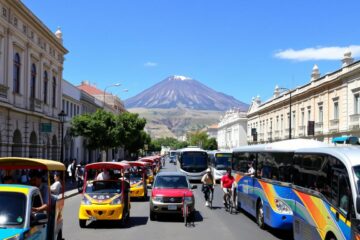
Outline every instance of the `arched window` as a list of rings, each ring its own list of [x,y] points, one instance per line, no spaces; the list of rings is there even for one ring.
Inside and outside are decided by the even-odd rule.
[[[56,106],[56,79],[57,78],[53,77],[53,81],[52,88],[53,92],[52,90],[52,107],[55,108]]]
[[[43,99],[44,104],[47,104],[48,94],[48,75],[47,71],[44,71],[44,80]]]
[[[31,71],[30,89],[30,98],[35,98],[36,88],[36,68],[35,64],[32,64]]]
[[[20,57],[18,53],[15,53],[14,57],[13,74],[13,92],[18,93],[20,93],[20,70],[21,64]]]

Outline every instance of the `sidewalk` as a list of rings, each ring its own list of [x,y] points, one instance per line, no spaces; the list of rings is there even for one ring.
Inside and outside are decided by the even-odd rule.
[[[65,186],[65,191],[64,196],[65,194],[64,198],[66,199],[77,195],[78,193],[79,195],[76,182],[74,183],[69,182],[71,181],[66,181]]]

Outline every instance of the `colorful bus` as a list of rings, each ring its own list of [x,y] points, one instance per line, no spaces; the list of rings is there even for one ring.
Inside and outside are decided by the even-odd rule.
[[[200,148],[191,147],[189,148],[178,149],[178,154],[177,169],[188,176],[189,180],[201,180],[202,176],[205,174],[206,170],[208,167],[208,156],[206,151]]]
[[[227,169],[231,167],[232,153],[232,151],[208,151],[208,157],[210,170],[216,181],[219,181],[225,174]]]
[[[309,147],[314,148],[328,146],[327,144],[312,140],[295,139],[268,144],[254,145],[237,148],[233,150],[232,170],[235,178],[234,191],[236,207],[245,211],[256,217],[256,221],[260,228],[264,228],[266,225],[278,229],[291,229],[293,222],[293,210],[294,199],[291,182],[291,175],[292,161],[295,150],[301,147]],[[251,166],[255,169],[255,175],[251,176],[245,175]]]
[[[360,199],[359,193],[360,181],[360,147],[331,147],[325,144],[308,140],[290,140],[272,144],[256,146],[252,149],[238,149],[234,152],[233,167],[248,165],[244,160],[251,160],[255,166],[256,174],[253,178],[236,174],[237,182],[237,200],[240,207],[256,217],[259,225],[263,227],[265,224],[275,228],[286,229],[292,227],[295,240],[302,239],[340,240],[351,239],[359,239]]]

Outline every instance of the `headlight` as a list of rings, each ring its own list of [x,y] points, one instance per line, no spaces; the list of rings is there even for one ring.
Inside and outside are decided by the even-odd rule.
[[[193,200],[193,198],[191,197],[185,197],[184,200],[186,204],[192,204]]]
[[[154,198],[153,196],[153,201],[156,202],[163,202],[163,197],[161,196],[155,196]]]
[[[285,214],[292,214],[292,210],[290,208],[283,200],[277,199],[275,197],[275,205],[278,212]]]
[[[85,196],[84,196],[81,203],[84,205],[91,205],[92,204],[90,200]]]
[[[18,234],[9,238],[5,238],[4,240],[20,240],[20,235]]]
[[[115,200],[114,198],[110,204],[113,205],[118,205],[122,203],[121,200],[121,196],[118,197],[115,198]]]

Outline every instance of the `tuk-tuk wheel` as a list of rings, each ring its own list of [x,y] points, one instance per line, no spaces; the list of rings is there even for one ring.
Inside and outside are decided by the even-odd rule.
[[[80,229],[81,228],[85,228],[86,226],[86,220],[79,220]]]

